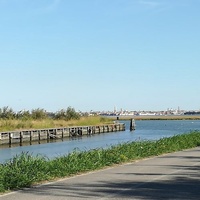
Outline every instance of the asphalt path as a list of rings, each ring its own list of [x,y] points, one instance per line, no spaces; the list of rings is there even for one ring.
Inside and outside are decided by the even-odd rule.
[[[56,182],[53,182],[22,190],[5,194],[0,196],[0,200],[74,200],[87,199],[102,200],[113,199],[118,200],[123,199],[130,200],[151,199],[155,200],[166,199],[178,199],[182,200],[187,199],[200,199],[200,147],[183,151],[146,159],[118,166],[116,166],[93,172],[63,179]]]

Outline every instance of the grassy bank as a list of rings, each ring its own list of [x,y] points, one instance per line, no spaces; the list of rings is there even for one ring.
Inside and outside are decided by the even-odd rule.
[[[45,181],[54,180],[58,178],[70,176],[81,173],[85,172],[99,169],[116,164],[128,162],[148,157],[160,155],[166,153],[178,151],[185,149],[192,148],[200,145],[200,132],[195,131],[188,134],[179,135],[168,138],[164,138],[157,141],[141,141],[122,144],[105,149],[98,149],[87,151],[81,152],[75,151],[68,155],[51,160],[47,158],[38,156],[34,157],[28,153],[24,153],[20,155],[15,157],[8,162],[4,164],[0,164],[0,192],[4,192],[10,190],[22,188],[31,186],[31,185]]]
[[[7,120],[3,119],[0,119],[0,132],[5,131],[9,131],[27,129],[34,129],[53,128],[61,127],[74,126],[94,125],[99,125],[103,124],[110,123],[114,120],[111,119],[97,116],[93,116],[91,117],[81,117],[80,119],[74,120],[67,120],[69,121],[63,120],[48,119],[36,120],[29,120],[11,119]]]

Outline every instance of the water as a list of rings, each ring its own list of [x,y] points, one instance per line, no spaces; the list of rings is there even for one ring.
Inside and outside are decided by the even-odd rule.
[[[115,132],[107,133],[102,133],[97,135],[91,136],[87,136],[71,139],[67,139],[63,141],[51,143],[30,145],[28,146],[20,146],[9,148],[4,148],[0,149],[0,164],[8,160],[17,154],[19,154],[22,152],[29,152],[36,156],[38,154],[46,156],[51,159],[57,157],[67,154],[75,149],[84,150],[88,150],[98,148],[106,148],[112,145],[133,141],[144,140],[156,140],[164,137],[168,137],[179,134],[186,133],[196,130],[200,130],[200,120],[146,120],[142,121],[136,121],[136,130],[131,132],[130,133],[129,129],[130,121],[121,121],[126,124],[126,131]]]

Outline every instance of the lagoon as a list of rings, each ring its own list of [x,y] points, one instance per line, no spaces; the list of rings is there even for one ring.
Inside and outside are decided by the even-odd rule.
[[[10,159],[14,156],[23,152],[29,152],[34,155],[40,155],[48,157],[50,159],[64,155],[69,153],[76,149],[81,151],[93,149],[98,148],[106,148],[116,144],[129,142],[133,141],[144,140],[156,140],[165,137],[170,137],[174,135],[181,134],[197,130],[200,130],[200,120],[136,120],[136,131],[129,131],[130,121],[119,121],[126,124],[126,131],[103,133],[90,136],[85,136],[76,138],[72,138],[64,139],[63,141],[59,140],[55,142],[41,144],[35,143],[34,145],[22,146],[14,146],[10,148],[6,147],[0,149],[0,163],[5,162]]]

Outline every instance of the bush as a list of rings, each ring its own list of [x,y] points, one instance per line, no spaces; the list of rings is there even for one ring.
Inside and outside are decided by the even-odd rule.
[[[46,111],[43,109],[38,109],[40,108],[36,109],[33,109],[31,113],[31,115],[32,119],[36,120],[45,119],[48,117]]]
[[[32,117],[30,112],[25,110],[21,110],[23,111],[19,111],[16,115],[17,120],[18,119],[25,120],[30,120]]]
[[[5,119],[13,119],[17,116],[16,115],[12,108],[9,108],[8,106],[6,107],[0,108],[0,118]]]
[[[64,109],[63,109],[59,111],[55,114],[55,119],[63,120],[67,120],[68,121],[74,119],[80,119],[80,114],[76,112],[74,108],[70,107],[69,106],[66,110]]]

